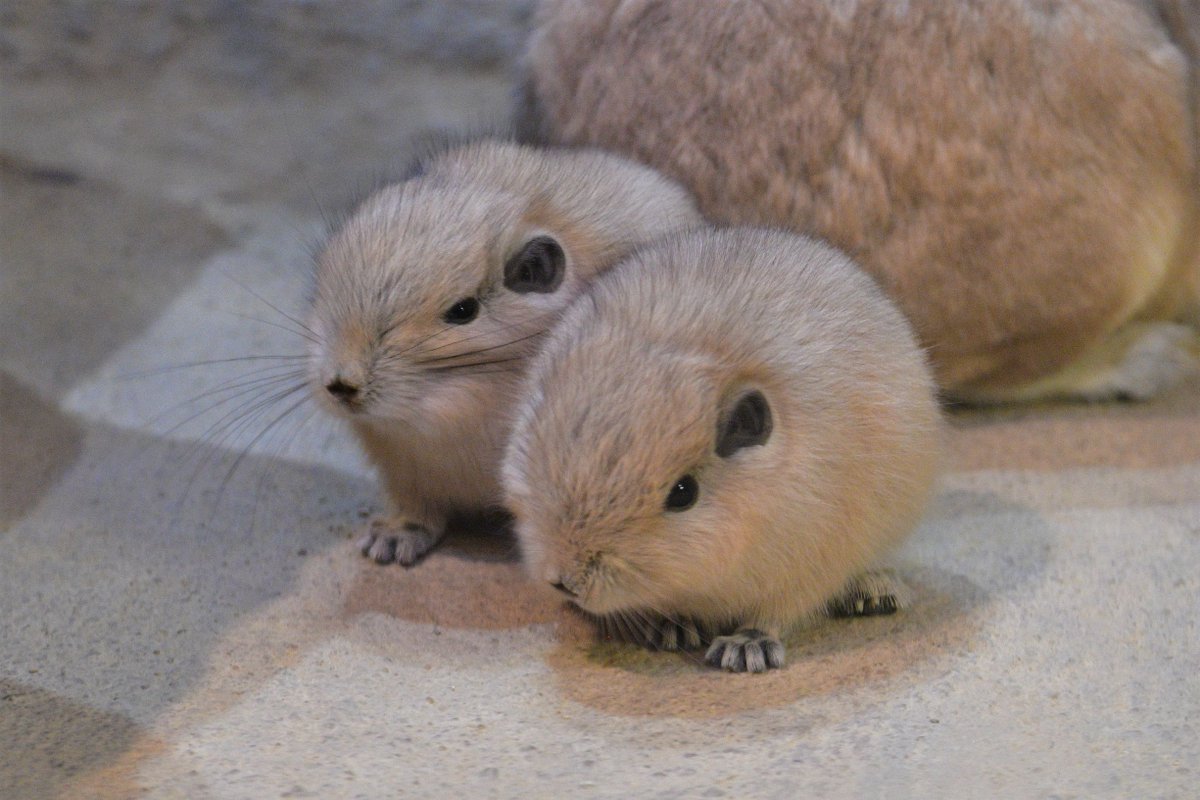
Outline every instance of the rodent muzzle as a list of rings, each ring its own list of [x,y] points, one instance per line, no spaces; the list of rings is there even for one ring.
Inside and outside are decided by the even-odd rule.
[[[558,581],[550,583],[552,587],[568,597],[573,599],[577,598],[577,594],[566,586],[560,579]]]
[[[352,409],[359,402],[361,387],[344,379],[340,376],[336,376],[324,386],[326,390],[339,404]]]

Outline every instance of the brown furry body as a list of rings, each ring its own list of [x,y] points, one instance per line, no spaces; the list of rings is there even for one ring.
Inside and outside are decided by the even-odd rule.
[[[907,0],[735,0],[719,3],[661,0],[547,0],[541,7],[527,57],[529,106],[540,135],[552,141],[596,145],[628,154],[685,183],[697,196],[703,214],[724,223],[781,225],[818,235],[847,251],[876,276],[905,312],[930,351],[939,383],[951,396],[984,401],[1063,395],[1095,398],[1151,395],[1196,364],[1196,334],[1176,322],[1200,322],[1200,173],[1198,169],[1200,8],[1198,0]]]
[[[851,603],[870,593],[867,569],[912,529],[930,490],[939,449],[939,416],[930,373],[907,322],[869,277],[843,254],[816,240],[779,232],[734,229],[693,231],[648,245],[598,280],[568,311],[532,364],[503,467],[507,504],[515,514],[523,555],[534,578],[557,586],[589,613],[632,617],[693,624],[700,630],[743,629],[715,641],[708,658],[727,669],[758,671],[782,664],[781,632],[848,593]],[[687,475],[699,490],[693,506],[676,513],[663,501]],[[754,396],[761,398],[759,434],[729,434],[733,420],[754,418]]]

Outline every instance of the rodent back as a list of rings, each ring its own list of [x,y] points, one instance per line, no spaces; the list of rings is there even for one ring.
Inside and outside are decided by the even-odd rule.
[[[545,4],[527,57],[533,90],[549,140],[603,146],[632,155],[687,183],[707,217],[725,224],[781,225],[818,234],[851,253],[884,282],[934,353],[942,385],[952,388],[1023,382],[1056,371],[1142,308],[1156,317],[1177,313],[1181,294],[1195,298],[1200,249],[1200,163],[1196,149],[1195,47],[1188,61],[1183,34],[1172,40],[1156,11],[1194,4],[1001,0],[997,2],[780,0],[702,4],[656,0],[642,3]],[[1070,303],[1045,302],[1063,295]]]

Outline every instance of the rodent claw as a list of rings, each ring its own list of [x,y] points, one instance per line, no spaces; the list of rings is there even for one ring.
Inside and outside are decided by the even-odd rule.
[[[403,566],[412,566],[434,546],[440,537],[436,536],[427,528],[417,523],[409,522],[397,526],[384,520],[376,519],[371,522],[369,531],[357,540],[356,546],[363,555],[379,564],[398,563]]]
[[[903,582],[888,570],[871,570],[855,576],[851,579],[839,594],[830,599],[826,605],[826,611],[828,615],[835,618],[880,616],[893,614],[908,604],[906,598],[909,592]]]
[[[657,650],[670,651],[697,649],[703,642],[701,633],[697,624],[690,620],[683,620],[678,622],[661,619],[652,624],[648,623],[651,627],[650,633],[653,645]]]
[[[720,636],[715,639],[705,655],[705,660],[709,665],[733,672],[744,672],[759,673],[775,668],[781,668],[784,663],[784,647],[777,638],[756,629],[742,629],[729,636]]]
[[[671,619],[649,612],[642,612],[635,617],[627,615],[608,615],[594,618],[602,639],[614,639],[631,643],[653,650],[667,651],[693,650],[702,646],[711,634],[703,623],[693,619]]]
[[[744,647],[735,645],[733,646],[728,646],[723,650],[720,665],[722,669],[734,672],[745,672],[747,667]]]
[[[766,658],[762,647],[756,641],[751,641],[744,646],[743,651],[746,671],[754,673],[762,672],[766,670]]]
[[[397,543],[395,537],[381,536],[375,536],[375,540],[369,549],[367,555],[377,563],[382,564],[390,563],[394,559]]]

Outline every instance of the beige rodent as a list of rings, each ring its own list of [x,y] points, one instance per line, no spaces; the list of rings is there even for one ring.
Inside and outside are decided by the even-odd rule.
[[[1200,365],[1196,327],[1200,325],[1200,5],[1196,0],[737,0],[713,4],[681,0],[544,0],[526,58],[531,125],[547,141],[595,145],[630,155],[681,181],[696,194],[702,213],[719,223],[782,226],[820,236],[848,252],[877,278],[914,324],[945,394],[968,401],[991,402],[1058,396],[1094,399],[1150,397]]]
[[[504,485],[524,559],[534,580],[554,585],[586,611],[607,619],[612,629],[659,648],[695,644],[700,633],[737,631],[714,639],[706,658],[725,669],[759,671],[783,664],[781,633],[816,610],[895,610],[884,576],[868,570],[912,529],[929,494],[939,456],[940,420],[932,377],[908,323],[875,283],[844,254],[817,240],[777,231],[698,229],[649,244],[600,278],[572,305],[533,360],[503,465]]]
[[[450,515],[482,511],[500,504],[498,468],[525,361],[549,326],[592,276],[611,265],[644,239],[696,224],[699,215],[685,190],[649,169],[598,151],[541,150],[499,141],[481,141],[431,156],[412,179],[385,188],[367,199],[327,240],[318,256],[309,326],[313,336],[308,369],[311,388],[323,406],[348,421],[379,476],[390,505],[389,516],[374,520],[360,544],[364,553],[379,562],[413,563],[443,536]]]

